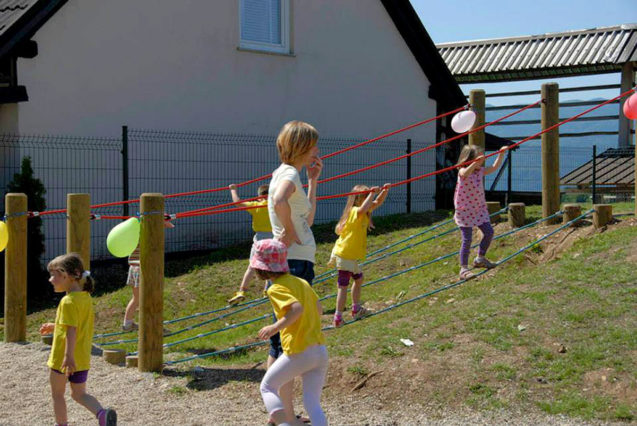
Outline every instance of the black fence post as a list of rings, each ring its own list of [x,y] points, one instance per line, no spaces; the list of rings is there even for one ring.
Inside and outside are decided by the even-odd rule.
[[[123,201],[129,200],[129,183],[128,152],[128,128],[125,124],[122,128],[122,179]],[[122,207],[123,216],[129,216],[129,206],[126,202]]]
[[[411,182],[408,182],[406,186],[406,212],[411,214]],[[412,158],[410,155],[407,159],[407,179],[411,179],[411,162]],[[407,138],[407,154],[410,154],[412,151],[412,140]]]
[[[512,201],[512,150],[508,150],[507,163],[507,192],[506,197],[505,206],[508,206]]]
[[[597,184],[594,182],[598,179],[595,175],[595,170],[597,167],[597,145],[593,145],[593,195],[592,193],[593,204],[595,204],[595,199],[597,195]]]

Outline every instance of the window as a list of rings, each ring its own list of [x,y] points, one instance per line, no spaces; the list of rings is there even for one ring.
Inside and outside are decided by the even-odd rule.
[[[289,0],[240,0],[240,48],[270,52],[281,53],[290,53],[289,40]]]

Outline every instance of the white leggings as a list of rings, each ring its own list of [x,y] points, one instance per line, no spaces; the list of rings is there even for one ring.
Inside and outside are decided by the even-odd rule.
[[[320,405],[321,392],[325,381],[328,365],[328,357],[326,347],[322,345],[314,345],[307,348],[304,352],[288,356],[284,354],[279,357],[267,371],[261,383],[260,389],[267,411],[271,414],[284,408],[278,392],[280,387],[298,376],[302,376],[303,388],[303,397],[304,405],[313,426],[320,426],[327,425],[326,417]]]

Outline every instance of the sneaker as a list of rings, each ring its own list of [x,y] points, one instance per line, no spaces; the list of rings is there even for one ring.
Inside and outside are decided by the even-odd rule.
[[[483,257],[484,258],[476,258],[473,263],[473,266],[479,268],[485,268],[490,269],[494,268],[498,265],[494,263]]]
[[[333,320],[333,326],[334,328],[338,328],[344,325],[344,321],[342,317],[334,317]]]
[[[362,306],[360,306],[360,307],[356,312],[352,311],[352,317],[355,321],[356,320],[363,318],[371,314],[370,310]]]
[[[237,291],[233,297],[227,300],[228,303],[232,305],[235,304],[236,304],[244,300],[245,298],[245,292],[243,291]]]
[[[137,331],[139,327],[137,323],[133,322],[127,325],[122,325],[122,330],[126,332]]]
[[[117,415],[115,410],[110,408],[106,408],[99,411],[97,415],[98,423],[99,421],[99,426],[117,426]]]
[[[459,274],[459,278],[462,280],[468,280],[473,278],[476,276],[470,270],[464,267],[462,267]]]

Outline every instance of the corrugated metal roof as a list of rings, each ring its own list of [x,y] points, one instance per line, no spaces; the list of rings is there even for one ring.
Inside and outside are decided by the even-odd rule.
[[[444,43],[436,45],[451,72],[459,83],[490,81],[515,80],[619,71],[624,63],[637,61],[637,23],[625,25],[529,36]]]
[[[26,12],[31,7],[37,3],[37,0],[0,0],[0,35],[1,35]]]
[[[629,148],[610,149],[597,156],[595,168],[595,181],[597,185],[615,185],[622,186],[635,184],[635,164],[634,147]],[[579,187],[587,187],[592,185],[592,175],[593,161],[591,160],[570,172],[561,178],[560,185],[576,185]]]

